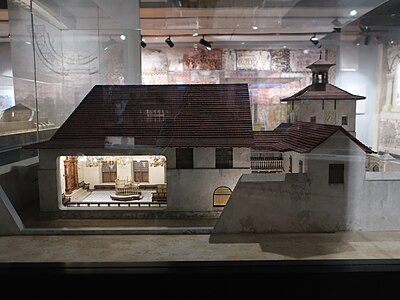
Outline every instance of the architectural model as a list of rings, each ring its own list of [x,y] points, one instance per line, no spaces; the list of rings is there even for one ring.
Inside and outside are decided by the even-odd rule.
[[[320,60],[308,67],[313,71],[313,83],[295,95],[281,100],[288,102],[288,123],[282,123],[272,131],[253,132],[248,89],[246,84],[152,85],[95,86],[50,140],[33,146],[41,149],[39,177],[41,211],[106,210],[131,210],[150,215],[160,211],[186,216],[192,214],[212,215],[221,214],[215,228],[215,232],[297,232],[400,228],[400,221],[392,213],[400,208],[394,195],[400,192],[400,184],[394,182],[384,173],[366,173],[366,156],[374,152],[355,137],[355,102],[364,98],[346,92],[328,83],[328,70],[333,64]],[[379,191],[386,194],[378,197]]]

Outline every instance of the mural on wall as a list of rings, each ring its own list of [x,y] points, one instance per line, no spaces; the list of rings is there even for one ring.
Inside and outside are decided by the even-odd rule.
[[[183,60],[183,65],[185,70],[222,70],[222,54],[221,49],[214,49],[210,51],[206,50],[202,48],[195,48],[189,50],[184,53]]]
[[[381,89],[386,90],[386,96],[383,103],[380,104],[381,111],[380,114],[378,148],[379,151],[388,151],[391,153],[400,155],[400,44],[399,42],[388,45],[386,53],[386,68],[387,72],[386,77],[386,85]]]
[[[249,83],[249,89],[254,130],[268,130],[273,129],[282,122],[286,122],[286,106],[280,104],[280,99],[291,95],[311,83],[311,72],[305,67],[319,59],[320,55],[320,49],[256,49],[240,50],[231,48],[208,51],[203,48],[195,48],[175,47],[171,49],[162,47],[158,48],[147,48],[142,50],[142,84],[207,84],[230,83]],[[324,54],[331,61],[335,61],[337,52],[333,49],[327,49]],[[334,76],[330,79],[334,84]]]
[[[399,153],[400,145],[400,119],[390,118],[390,116],[385,116],[387,117],[380,121],[380,145],[381,149],[387,150],[392,153]]]
[[[271,70],[271,55],[270,51],[266,50],[236,50],[236,58],[237,70]]]

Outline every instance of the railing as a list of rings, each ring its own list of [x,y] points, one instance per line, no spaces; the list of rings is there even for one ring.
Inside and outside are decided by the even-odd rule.
[[[117,201],[109,202],[84,202],[86,201],[78,202],[71,201],[63,204],[65,205],[63,206],[70,207],[166,207],[168,202],[164,201],[141,202],[115,202]]]
[[[282,172],[284,171],[283,164],[283,160],[281,159],[277,159],[262,157],[251,157],[251,167],[254,172]]]

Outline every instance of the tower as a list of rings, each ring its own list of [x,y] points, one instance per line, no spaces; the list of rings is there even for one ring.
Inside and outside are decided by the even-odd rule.
[[[291,96],[280,100],[287,103],[287,112],[288,122],[291,123],[298,121],[319,123],[324,124],[339,125],[355,136],[356,100],[363,100],[367,97],[352,94],[329,83],[328,76],[329,69],[336,64],[334,64],[320,58],[320,59],[307,67],[312,71],[312,83],[308,86]]]

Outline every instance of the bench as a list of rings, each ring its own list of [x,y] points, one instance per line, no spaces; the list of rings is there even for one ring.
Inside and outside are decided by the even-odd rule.
[[[79,182],[78,186],[83,189],[88,190],[89,190],[90,186],[90,183],[85,183],[84,181],[80,181],[82,182]]]
[[[66,196],[63,192],[62,195],[62,204],[64,205],[71,201],[71,196]]]
[[[156,192],[152,192],[152,201],[167,201],[167,185],[165,184],[160,184],[162,185],[157,185],[156,190]]]
[[[94,189],[97,190],[113,190],[115,189],[115,185],[111,184],[106,184],[102,185],[94,185]]]

